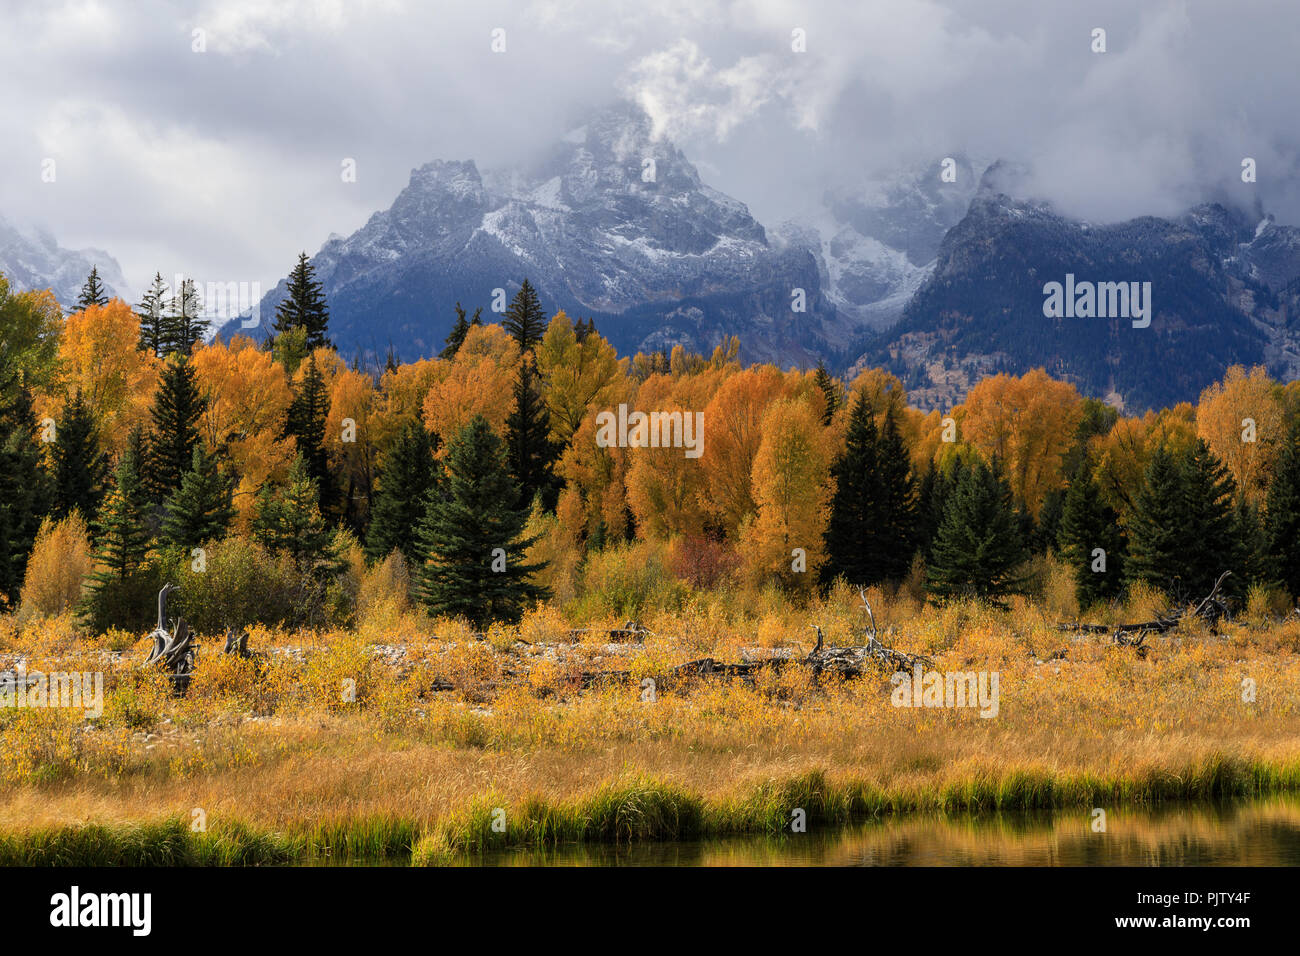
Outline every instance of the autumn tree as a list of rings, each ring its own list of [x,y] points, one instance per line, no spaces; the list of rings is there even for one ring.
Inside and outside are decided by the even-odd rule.
[[[482,415],[498,435],[504,435],[506,424],[514,403],[514,386],[521,353],[514,339],[498,324],[471,327],[454,360],[435,363],[430,382],[422,398],[422,411],[425,425],[432,433],[445,436],[456,434],[476,415]]]
[[[1196,413],[1197,434],[1232,475],[1238,491],[1254,504],[1263,504],[1277,451],[1284,437],[1283,409],[1275,394],[1275,384],[1262,367],[1255,367],[1248,372],[1240,365],[1229,368],[1222,383],[1213,384],[1202,391]]]
[[[277,307],[273,328],[277,336],[298,328],[305,332],[305,346],[308,351],[331,345],[327,334],[329,317],[328,308],[321,283],[316,280],[314,267],[304,250],[299,256],[298,261],[288,277],[286,294]]]
[[[15,292],[4,275],[0,274],[0,347],[0,393],[7,392],[21,383],[28,388],[38,388],[46,384],[55,368],[63,325],[63,315],[58,303],[50,292]]]
[[[562,310],[551,321],[536,351],[537,369],[542,381],[552,438],[561,447],[570,440],[589,410],[594,406],[608,406],[618,388],[623,374],[615,349],[592,328],[580,337],[577,328]]]
[[[757,507],[756,518],[742,531],[742,547],[752,573],[772,576],[788,586],[810,588],[824,559],[824,535],[828,519],[830,452],[829,443],[820,423],[819,411],[803,400],[785,398],[774,401],[764,414],[761,427],[762,438],[753,469],[753,495]]]
[[[748,368],[727,376],[703,410],[703,420],[708,438],[708,452],[699,459],[706,481],[702,493],[714,523],[734,540],[742,524],[756,513],[757,507],[753,497],[753,468],[763,436],[761,426],[763,417],[771,403],[786,393],[786,380],[780,370],[770,364]]]
[[[445,494],[431,497],[421,529],[421,547],[428,556],[420,575],[420,597],[433,614],[462,617],[480,629],[495,620],[517,622],[527,604],[547,598],[547,592],[530,580],[539,568],[526,562],[525,551],[533,542],[523,535],[530,509],[520,502],[519,488],[507,473],[504,447],[484,418],[478,415],[448,444]]]

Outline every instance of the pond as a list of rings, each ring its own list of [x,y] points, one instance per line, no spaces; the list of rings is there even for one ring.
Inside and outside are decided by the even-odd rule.
[[[1088,810],[943,816],[917,815],[874,820],[846,828],[795,834],[629,845],[568,845],[546,850],[502,850],[471,858],[468,865],[533,866],[1048,866],[1267,866],[1300,865],[1300,796],[1287,795],[1240,802],[1107,810],[1104,831],[1094,832],[1093,814]]]

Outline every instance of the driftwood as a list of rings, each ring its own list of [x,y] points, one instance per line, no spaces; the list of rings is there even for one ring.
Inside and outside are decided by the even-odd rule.
[[[605,633],[610,643],[642,643],[647,635],[651,633],[648,629],[636,622],[630,620],[621,628],[608,629]],[[589,628],[576,628],[570,630],[569,634],[572,639],[577,640],[593,631]]]
[[[1185,606],[1181,608],[1170,608],[1153,620],[1129,624],[1105,625],[1072,623],[1066,622],[1057,624],[1057,631],[1071,633],[1109,634],[1113,645],[1134,648],[1139,657],[1145,657],[1149,649],[1145,643],[1147,636],[1153,633],[1164,633],[1176,627],[1189,613],[1189,608]],[[1217,579],[1211,592],[1190,611],[1190,617],[1202,619],[1209,624],[1213,633],[1218,633],[1218,623],[1228,615],[1228,608],[1219,595],[1223,582],[1232,573],[1226,570]]]
[[[155,629],[150,635],[154,643],[144,663],[147,666],[161,666],[172,682],[174,694],[182,695],[187,691],[197,658],[197,648],[188,624],[181,618],[172,620],[170,630],[167,625],[166,608],[168,597],[179,588],[167,582],[160,591],[158,598],[158,621]]]
[[[857,678],[869,673],[891,673],[931,664],[929,657],[904,653],[886,645],[878,638],[874,615],[863,591],[859,594],[870,624],[864,628],[865,643],[853,646],[826,646],[820,624],[809,625],[817,634],[817,643],[805,657],[775,657],[752,661],[722,662],[712,658],[702,658],[686,662],[653,679],[657,687],[670,687],[685,679],[703,677],[740,678],[750,682],[763,671],[779,671],[792,666],[808,667],[815,675],[833,675],[846,679]],[[631,671],[622,670],[582,674],[583,689],[626,683],[631,680]]]

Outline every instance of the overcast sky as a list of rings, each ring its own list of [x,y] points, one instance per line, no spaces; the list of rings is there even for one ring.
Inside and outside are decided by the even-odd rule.
[[[1300,223],[1300,70],[1300,4],[1293,0],[1048,2],[1044,0],[488,0],[443,3],[403,0],[211,0],[200,4],[157,0],[3,0],[0,9],[0,217],[49,229],[65,247],[103,247],[119,260],[135,294],[153,272],[193,274],[203,281],[259,281],[269,289],[303,249],[314,253],[331,232],[348,234],[391,203],[414,167],[436,158],[475,159],[481,169],[514,163],[582,121],[583,113],[622,96],[637,100],[698,166],[705,181],[745,202],[765,225],[808,211],[825,189],[964,151],[1031,164],[1037,193],[1071,213],[1102,221],[1175,212],[1226,189],[1243,202],[1256,196],[1284,222]],[[1245,156],[1257,159],[1259,183],[1243,188],[1238,173]],[[341,181],[342,159],[356,159],[358,182]],[[1092,30],[1105,28],[1107,53],[1092,53]],[[491,52],[493,28],[505,29],[506,52]],[[40,181],[45,158],[56,160],[56,182]],[[806,53],[790,49],[794,29],[806,31]],[[206,52],[195,52],[195,30],[205,30]]]

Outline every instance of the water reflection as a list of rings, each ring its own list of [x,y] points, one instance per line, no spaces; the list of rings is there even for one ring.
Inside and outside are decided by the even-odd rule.
[[[1016,813],[888,818],[833,831],[779,836],[619,846],[565,846],[545,851],[498,851],[467,861],[472,865],[793,866],[1255,866],[1300,865],[1300,797],[1287,796],[1242,803],[1183,805],[1150,809],[1129,808],[1107,812],[1105,832],[1094,832],[1088,811]]]

